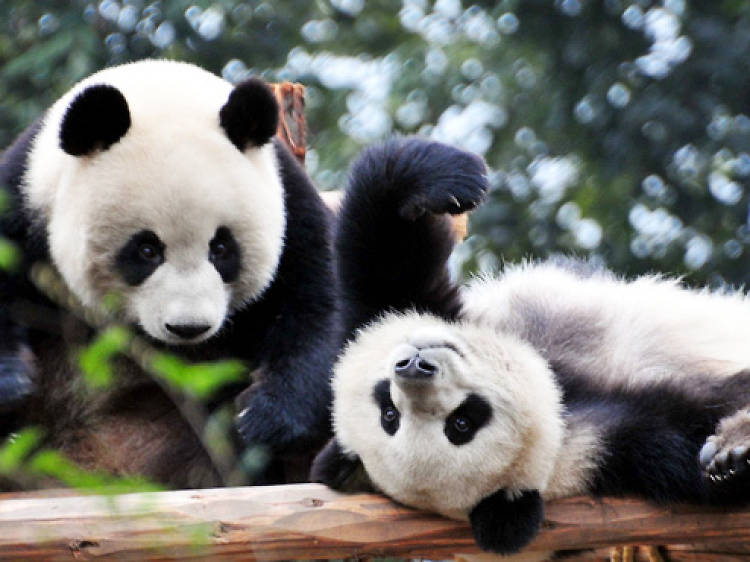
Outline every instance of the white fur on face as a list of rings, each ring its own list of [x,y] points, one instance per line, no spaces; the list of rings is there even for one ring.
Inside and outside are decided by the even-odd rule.
[[[219,125],[219,112],[232,90],[232,85],[190,64],[165,61],[143,61],[104,70],[79,83],[49,110],[32,149],[23,187],[27,206],[46,223],[52,260],[73,292],[85,306],[96,306],[107,293],[121,293],[129,319],[139,323],[153,336],[166,341],[163,325],[174,318],[211,324],[211,331],[200,339],[213,335],[229,313],[258,297],[273,279],[282,250],[285,225],[284,194],[272,144],[239,152]],[[125,136],[107,150],[81,157],[69,156],[59,148],[59,127],[68,104],[85,86],[108,83],[119,89],[127,100],[132,124]],[[166,244],[166,262],[140,286],[128,287],[114,269],[114,257],[129,238],[141,230],[151,230]],[[236,281],[225,285],[208,260],[209,244],[218,227],[228,227],[240,247],[240,272]]]
[[[403,503],[462,519],[481,499],[498,490],[544,489],[551,475],[563,436],[559,391],[546,364],[537,353],[519,340],[465,324],[448,324],[428,315],[408,314],[403,316],[389,315],[358,333],[356,340],[348,346],[335,368],[333,421],[337,437],[345,451],[360,457],[370,478],[383,492]],[[456,446],[444,434],[445,419],[470,393],[479,394],[493,407],[490,421],[478,431],[470,442]],[[413,392],[400,388],[395,380],[394,365],[413,349],[423,349],[419,354],[439,366],[440,371],[427,391]],[[381,426],[381,411],[373,396],[373,387],[384,378],[391,381],[391,397],[400,414],[400,426],[394,435],[388,435]]]
[[[172,344],[192,343],[210,338],[222,327],[228,309],[230,294],[217,271],[206,261],[192,270],[180,270],[168,261],[159,268],[141,285],[131,291],[126,313],[131,320],[136,321],[153,337]],[[211,329],[192,340],[186,340],[175,335],[166,329],[166,325],[208,325]]]

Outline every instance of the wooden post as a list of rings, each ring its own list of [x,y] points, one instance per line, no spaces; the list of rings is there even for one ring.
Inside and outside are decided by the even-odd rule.
[[[270,84],[279,104],[279,122],[276,136],[286,144],[300,163],[304,165],[306,150],[305,134],[306,130],[306,122],[304,112],[304,95],[305,89],[303,85],[298,83],[284,82]]]
[[[399,506],[378,495],[341,495],[315,483],[283,486],[187,490],[114,496],[22,496],[0,497],[0,559],[90,558],[104,556],[137,559],[166,559],[195,556],[231,559],[238,558],[267,560],[397,556],[411,558],[447,558],[459,553],[477,553],[468,524]],[[660,507],[629,499],[596,500],[580,497],[551,502],[547,507],[547,522],[529,550],[592,549],[624,544],[676,544],[723,541],[736,543],[750,539],[750,513],[737,509],[709,509],[686,506]],[[670,551],[687,559],[695,554],[697,547],[683,547]]]

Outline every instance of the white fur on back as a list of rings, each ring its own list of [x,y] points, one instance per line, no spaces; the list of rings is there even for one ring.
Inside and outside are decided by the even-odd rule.
[[[224,298],[234,309],[255,298],[272,282],[282,250],[285,225],[284,195],[272,143],[240,152],[229,140],[219,124],[219,112],[232,90],[231,84],[193,65],[154,59],[106,69],[81,81],[49,109],[30,153],[29,165],[22,187],[28,208],[47,226],[52,259],[68,284],[84,304],[91,306],[109,291],[121,291],[127,299],[130,289],[110,273],[116,250],[138,229],[152,229],[167,245],[167,259],[176,269],[177,279],[196,275],[198,294],[203,286],[215,306]],[[62,118],[72,99],[87,86],[106,83],[120,89],[128,103],[132,124],[125,136],[107,150],[81,157],[70,156],[59,148],[59,130]],[[225,298],[219,295],[219,277],[195,273],[207,259],[208,243],[218,226],[228,226],[237,240],[242,258],[240,273]],[[161,290],[151,286],[155,304],[172,284],[171,279]]]
[[[464,317],[468,320],[516,335],[529,342],[547,359],[581,374],[603,382],[637,385],[641,382],[691,374],[727,376],[750,366],[750,301],[741,294],[716,293],[684,289],[677,281],[648,275],[629,282],[606,273],[595,273],[588,277],[581,277],[568,269],[544,262],[507,268],[498,279],[478,279],[463,290]]]

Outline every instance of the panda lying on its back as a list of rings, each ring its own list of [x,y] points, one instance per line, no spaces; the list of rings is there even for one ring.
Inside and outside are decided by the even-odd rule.
[[[690,291],[671,281],[651,276],[628,282],[583,262],[559,260],[508,268],[499,278],[474,281],[458,297],[443,268],[450,240],[441,229],[443,208],[429,197],[419,198],[416,213],[412,204],[418,184],[403,184],[400,193],[372,194],[353,185],[345,199],[337,242],[343,262],[345,294],[360,307],[359,323],[375,320],[358,332],[334,368],[334,438],[315,461],[312,478],[345,490],[364,471],[372,485],[402,503],[470,521],[479,547],[503,554],[519,550],[535,536],[543,520],[542,499],[578,494],[634,494],[660,502],[682,501],[719,504],[750,501],[750,411],[750,321],[750,302],[740,295]],[[375,234],[345,221],[360,198],[389,197],[389,227],[417,236],[379,249],[382,260],[368,263],[365,271],[346,249],[364,245]],[[377,292],[365,284],[367,271],[376,274]],[[379,157],[371,151],[358,166]],[[462,186],[454,186],[459,204]]]
[[[118,385],[96,400],[84,399],[71,352],[88,339],[87,329],[46,299],[28,280],[28,268],[37,261],[51,261],[83,307],[98,307],[110,292],[122,297],[122,318],[146,333],[154,344],[194,360],[241,358],[252,368],[253,385],[238,398],[238,429],[247,444],[265,444],[275,451],[311,453],[328,437],[329,375],[337,344],[336,297],[328,213],[306,175],[283,145],[274,140],[279,111],[273,94],[261,80],[251,79],[236,86],[192,65],[167,61],[143,61],[102,70],[76,85],[6,151],[0,163],[0,183],[9,193],[12,206],[0,219],[0,232],[19,246],[24,259],[16,276],[0,271],[0,406],[5,424],[32,423],[45,427],[52,443],[86,466],[120,473],[141,474],[175,486],[202,486],[220,483],[198,441],[168,397],[130,361],[118,362]]]

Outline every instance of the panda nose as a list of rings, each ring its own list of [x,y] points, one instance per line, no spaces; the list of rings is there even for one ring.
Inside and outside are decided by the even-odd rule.
[[[211,326],[202,324],[181,324],[177,325],[166,323],[165,326],[167,330],[173,334],[185,339],[192,339],[207,332]]]
[[[409,358],[398,361],[395,365],[394,370],[396,375],[404,380],[409,380],[414,381],[431,379],[438,371],[439,368],[417,354]]]

